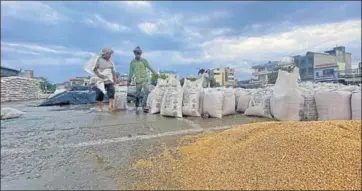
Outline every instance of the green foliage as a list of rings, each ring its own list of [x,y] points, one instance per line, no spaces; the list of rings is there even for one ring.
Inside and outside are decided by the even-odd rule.
[[[46,79],[42,77],[40,79],[40,88],[44,94],[45,93],[50,92],[54,92],[56,90],[56,86],[52,84]]]
[[[220,84],[217,82],[216,82],[215,78],[211,78],[210,81],[210,87],[213,87],[211,88],[216,87],[220,87]]]
[[[154,74],[152,74],[151,78],[151,82],[156,83],[158,79],[158,77]]]
[[[164,80],[167,79],[167,75],[165,74],[161,74],[159,77]]]
[[[151,78],[151,82],[155,83],[156,81],[157,83],[158,78],[155,74],[152,74]],[[158,77],[160,78],[164,80],[167,79],[167,75],[163,74],[162,74]]]

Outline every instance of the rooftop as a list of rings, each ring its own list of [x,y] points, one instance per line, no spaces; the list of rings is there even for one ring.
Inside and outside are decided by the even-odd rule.
[[[21,71],[19,70],[18,70],[11,68],[3,66],[1,66],[1,69],[5,69],[14,71],[19,72]]]

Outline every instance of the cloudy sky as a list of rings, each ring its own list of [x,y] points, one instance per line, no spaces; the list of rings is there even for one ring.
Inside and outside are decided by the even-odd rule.
[[[248,2],[244,1],[196,2],[128,1],[98,2],[72,1],[46,2],[7,2],[1,1],[1,65],[19,69],[29,69],[34,70],[36,76],[43,76],[55,83],[62,82],[71,77],[88,75],[83,71],[83,66],[92,54],[97,54],[104,47],[112,47],[115,52],[113,59],[117,66],[117,70],[122,73],[127,73],[133,55],[132,50],[138,45],[144,49],[144,56],[155,69],[165,69],[177,71],[182,75],[197,74],[197,68],[208,68],[222,66],[231,66],[237,69],[239,79],[248,79],[251,75],[250,64],[276,60],[288,56],[303,54],[307,51],[324,51],[332,48],[337,45],[346,46],[347,51],[351,52],[354,66],[361,57],[361,2],[356,1],[322,2],[307,1],[301,2],[294,1],[286,2]]]

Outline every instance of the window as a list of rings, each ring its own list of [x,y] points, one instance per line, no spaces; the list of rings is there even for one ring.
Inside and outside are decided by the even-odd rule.
[[[325,77],[334,76],[334,69],[325,69],[327,70],[323,70],[323,76]]]
[[[308,67],[308,75],[313,75],[313,71],[314,73],[313,68],[313,67]]]
[[[319,77],[319,72],[316,72],[316,76]]]
[[[312,66],[312,68],[314,64],[314,60],[313,57],[308,57],[308,66]]]
[[[301,77],[306,75],[306,69],[304,68],[302,69],[300,69],[300,75]]]

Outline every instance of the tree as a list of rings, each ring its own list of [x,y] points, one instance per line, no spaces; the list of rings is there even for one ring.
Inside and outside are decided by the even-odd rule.
[[[42,77],[38,78],[40,79],[40,89],[41,89],[43,93],[52,92],[54,92],[56,90],[56,86],[50,83],[46,78]]]
[[[210,87],[220,87],[220,84],[217,82],[216,82],[215,78],[211,78],[210,81]]]
[[[158,75],[160,76],[158,77],[154,74],[152,74],[151,78],[151,82],[152,84],[156,84],[159,77],[160,78],[164,80],[167,79],[167,75],[165,74]]]

